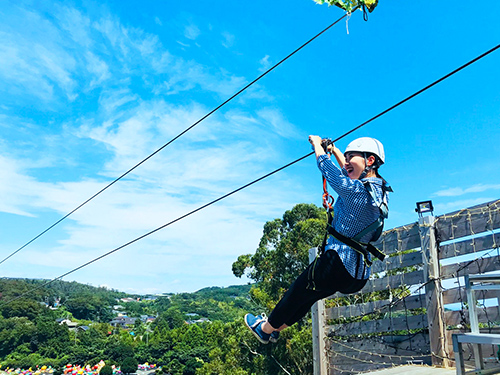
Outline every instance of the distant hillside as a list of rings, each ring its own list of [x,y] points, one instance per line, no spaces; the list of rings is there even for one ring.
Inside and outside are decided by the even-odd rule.
[[[181,320],[194,321],[203,318],[214,321],[230,322],[244,315],[252,306],[249,297],[250,285],[230,286],[226,288],[218,287],[207,287],[193,293],[182,293],[159,297],[148,295],[129,294],[115,290],[83,284],[75,282],[56,281],[27,295],[22,299],[35,302],[42,302],[53,308],[57,308],[59,315],[64,316],[70,313],[75,319],[104,322],[108,322],[119,313],[131,317],[138,317],[146,315],[157,316],[168,311],[176,313]],[[48,280],[1,278],[0,283],[0,300],[7,301],[21,295],[46,283]]]
[[[248,297],[248,294],[251,288],[251,285],[248,284],[244,285],[237,285],[226,287],[209,287],[203,288],[193,293],[186,293],[191,294],[197,297],[206,298],[211,298],[215,300],[221,301],[225,301],[237,297]]]
[[[67,297],[76,294],[102,293],[112,298],[123,298],[133,296],[126,293],[120,292],[116,290],[93,286],[76,282],[69,282],[57,280],[48,285],[30,294],[27,298],[36,299],[53,296],[58,297]],[[11,297],[19,295],[39,287],[51,280],[39,279],[15,278],[0,278],[0,293],[2,293],[3,297]]]
[[[206,318],[212,321],[230,322],[242,317],[245,313],[256,308],[249,298],[249,291],[252,285],[242,285],[240,286],[231,286],[226,288],[212,287],[205,288],[193,293],[182,293],[174,295],[169,298],[169,303],[167,309],[171,308],[184,314],[189,314],[192,320],[200,318]]]

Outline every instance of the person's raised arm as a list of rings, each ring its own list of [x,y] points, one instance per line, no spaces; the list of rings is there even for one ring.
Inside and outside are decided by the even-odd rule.
[[[309,138],[309,142],[312,144],[316,157],[317,158],[322,155],[326,154],[326,153],[322,146],[322,138],[318,136],[312,135],[310,135]]]
[[[317,159],[321,155],[327,154],[326,153],[322,145],[322,138],[314,135],[309,135],[309,141],[312,145]],[[343,168],[345,164],[345,158],[342,152],[332,144],[327,147],[327,152],[333,154],[340,168]]]
[[[339,164],[340,168],[343,168],[345,164],[345,159],[344,155],[341,151],[341,150],[334,146],[336,145],[333,144],[328,146],[328,152],[334,155],[335,159],[336,159],[338,164]]]

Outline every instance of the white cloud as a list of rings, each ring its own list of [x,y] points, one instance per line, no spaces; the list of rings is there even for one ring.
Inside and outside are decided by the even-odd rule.
[[[276,108],[263,108],[256,113],[265,121],[265,124],[271,126],[274,132],[279,135],[286,138],[300,138],[300,135],[297,130],[295,126],[286,120],[280,110]]]
[[[160,75],[161,83],[155,85],[155,94],[159,95],[164,94],[171,95],[190,90],[198,86],[202,89],[218,93],[222,96],[226,97],[233,94],[246,85],[246,79],[229,73],[221,69],[214,72],[202,65],[194,61],[186,61],[181,58],[178,58],[166,51],[159,55],[152,58],[152,65]]]
[[[0,76],[5,86],[4,90],[12,94],[16,94],[34,96],[47,102],[53,100],[56,90],[61,90],[66,99],[74,100],[76,96],[75,92],[77,84],[73,75],[77,65],[77,61],[66,44],[67,39],[55,25],[35,12],[19,8],[13,8],[0,27],[0,58],[2,62],[0,69]]]
[[[266,184],[252,188],[184,219],[80,271],[74,276],[81,282],[105,283],[117,288],[133,284],[137,291],[148,286],[138,286],[133,279],[148,277],[157,285],[167,284],[162,291],[190,290],[214,283],[221,285],[240,282],[230,276],[230,264],[242,253],[255,251],[262,229],[263,221],[255,218],[266,217],[270,219],[281,215],[283,207],[289,208],[289,193],[285,199],[273,191],[287,179],[272,182],[273,188]],[[8,274],[12,276],[23,276],[52,278],[120,246],[191,211],[208,202],[215,192],[209,190],[217,186],[217,180],[224,177],[227,166],[225,162],[220,165],[217,156],[212,155],[212,161],[208,160],[199,170],[188,164],[190,171],[187,176],[172,175],[168,178],[161,177],[149,184],[135,179],[121,182],[75,213],[61,225],[64,235],[48,248],[41,243],[23,250],[22,258],[15,259],[24,266],[17,268],[12,265]],[[47,184],[31,179],[29,184],[16,184],[17,195],[28,199],[15,202],[21,207],[28,207],[30,211],[36,211],[36,206],[53,209],[63,215],[104,185],[99,181],[87,181],[53,184]],[[196,187],[199,192],[190,194],[180,192],[184,187],[180,181],[191,181],[191,187]],[[175,288],[170,283],[170,279],[180,279],[184,282]],[[211,279],[213,283],[200,281],[200,274]],[[192,177],[200,177],[197,187]],[[235,183],[236,188],[244,178],[239,175],[240,180]]]
[[[190,45],[182,42],[181,41],[177,41],[175,42],[184,47],[190,47]]]
[[[485,197],[478,197],[478,198],[458,200],[453,202],[441,203],[434,204],[436,214],[438,215],[451,212],[457,210],[481,204],[490,201],[492,201],[497,198]]]
[[[259,70],[260,72],[264,72],[268,70],[271,66],[271,62],[269,61],[270,57],[269,55],[265,55],[259,62],[260,67]]]
[[[223,40],[222,45],[227,48],[231,48],[234,44],[235,40],[235,36],[232,34],[228,32],[223,32],[222,34]]]
[[[116,116],[120,114],[126,104],[133,102],[137,102],[139,99],[139,95],[135,94],[127,87],[122,87],[109,90],[102,90],[99,100],[100,109],[107,117],[112,119]]]
[[[196,25],[192,24],[185,26],[184,31],[184,36],[188,39],[192,40],[196,40],[199,36],[201,33],[199,29]]]
[[[31,194],[27,191],[35,179],[25,175],[19,171],[19,167],[16,161],[0,155],[0,168],[2,171],[2,182],[0,185],[0,194],[2,198],[0,201],[0,211],[3,212],[26,216],[35,216],[24,207],[23,202],[31,199]]]
[[[159,94],[173,94],[194,89],[227,97],[245,85],[246,79],[219,68],[209,68],[201,64],[175,56],[162,45],[157,36],[123,25],[120,20],[104,12],[96,19],[69,7],[58,9],[55,19],[45,19],[39,14],[24,12],[36,24],[43,24],[45,32],[37,34],[27,29],[13,33],[10,28],[0,25],[0,58],[7,63],[0,65],[0,77],[16,82],[18,92],[8,92],[21,97],[34,89],[32,95],[53,105],[69,105],[78,96],[75,114],[62,119],[63,125],[25,120],[13,117],[2,117],[2,125],[20,136],[13,142],[1,140],[4,152],[0,158],[2,171],[0,212],[27,218],[36,218],[36,226],[28,226],[0,244],[0,253],[7,254],[13,250],[8,244],[37,235],[40,227],[46,228],[206,114],[211,108],[192,100],[187,104],[173,104]],[[230,111],[215,114],[72,215],[55,229],[54,235],[33,244],[13,259],[4,276],[55,277],[162,225],[264,174],[283,157],[272,145],[297,136],[297,130],[276,107],[265,107],[256,112],[247,112],[233,105]],[[240,254],[254,251],[260,237],[263,223],[278,216],[300,199],[301,189],[283,173],[279,177],[264,181],[172,225],[74,274],[77,280],[124,289],[132,285],[137,290],[175,291],[241,282],[230,275],[231,262]],[[246,94],[245,99],[265,95],[263,86]],[[194,26],[187,35],[198,39],[200,31]],[[137,81],[143,84],[139,91],[134,88]],[[226,41],[233,43],[232,35],[226,34]],[[20,156],[21,149],[30,150],[26,155]]]
[[[480,193],[489,190],[500,190],[500,184],[477,184],[470,187],[464,189],[460,187],[449,188],[438,191],[433,194],[434,196],[445,197],[460,196],[472,193]]]
[[[171,54],[161,43],[158,36],[145,32],[141,29],[125,26],[115,17],[102,10],[102,17],[93,20],[76,9],[68,7],[56,7],[56,18],[48,20],[39,14],[21,8],[9,20],[11,24],[23,22],[27,27],[14,33],[9,25],[0,26],[0,59],[4,62],[0,67],[0,76],[4,84],[0,83],[0,89],[25,99],[26,95],[40,99],[54,106],[76,99],[78,93],[102,88],[104,95],[109,95],[109,91],[130,89],[133,77],[138,77],[157,95],[164,94],[171,95],[190,90],[198,86],[203,90],[211,91],[225,97],[233,94],[246,84],[246,79],[235,75],[222,69],[214,70],[194,61],[184,59]],[[186,36],[193,40],[199,36],[200,30],[192,24],[186,27]],[[225,38],[229,43],[232,38],[228,33]]]
[[[89,84],[90,88],[102,85],[103,82],[111,78],[111,74],[110,73],[108,64],[92,52],[88,51],[86,55],[87,64],[87,68],[88,72],[93,76]]]
[[[131,174],[75,213],[62,224],[55,243],[48,248],[36,246],[24,250],[24,266],[8,276],[23,276],[27,269],[33,277],[55,277],[189,212],[269,171],[264,166],[266,161],[275,157],[277,153],[264,142],[254,142],[247,134],[280,138],[276,131],[278,114],[273,115],[273,109],[268,109],[251,117],[243,113],[216,117],[178,141],[172,148],[161,152]],[[231,264],[240,254],[254,251],[261,234],[263,222],[279,216],[295,202],[299,200],[300,188],[296,186],[293,192],[288,191],[290,183],[284,173],[279,178],[263,182],[176,223],[120,251],[76,274],[77,279],[123,288],[136,276],[147,276],[160,286],[165,285],[162,291],[191,290],[213,283],[221,285],[241,282],[230,275]],[[10,204],[0,206],[3,211],[21,215],[39,215],[48,210],[64,215],[106,185],[110,180],[129,168],[169,138],[206,113],[206,109],[196,103],[190,106],[175,106],[160,100],[140,103],[136,106],[120,112],[120,117],[97,126],[90,120],[79,128],[75,134],[82,139],[88,138],[107,147],[112,152],[98,173],[111,177],[105,181],[95,178],[64,182],[44,183],[29,175],[29,169],[24,169],[14,160],[3,160],[10,185],[0,185],[2,194]],[[133,283],[137,289],[143,291],[151,287]],[[233,123],[234,119],[247,129],[245,133]],[[174,289],[173,279],[184,281]],[[204,285],[200,275],[211,278]],[[198,280],[190,285],[189,277]]]
[[[81,12],[74,8],[66,7],[58,8],[57,14],[57,19],[62,31],[69,34],[69,38],[78,45],[87,49],[91,48],[94,43],[94,41],[91,35],[91,23],[90,19],[82,14]]]

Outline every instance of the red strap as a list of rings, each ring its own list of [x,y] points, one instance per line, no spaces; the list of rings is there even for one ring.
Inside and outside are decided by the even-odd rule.
[[[327,184],[326,179],[327,178],[323,177],[323,188],[324,192],[322,197],[323,199],[323,206],[327,211],[331,211],[333,208],[334,198],[328,193],[327,188]]]

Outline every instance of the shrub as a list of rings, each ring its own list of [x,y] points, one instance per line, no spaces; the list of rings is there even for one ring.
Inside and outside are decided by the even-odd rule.
[[[101,375],[113,375],[113,371],[111,367],[112,366],[106,365],[103,367],[102,367],[99,373]]]
[[[133,357],[129,357],[125,358],[121,366],[121,369],[122,373],[127,374],[131,374],[137,372],[138,368],[138,364],[137,360]]]

